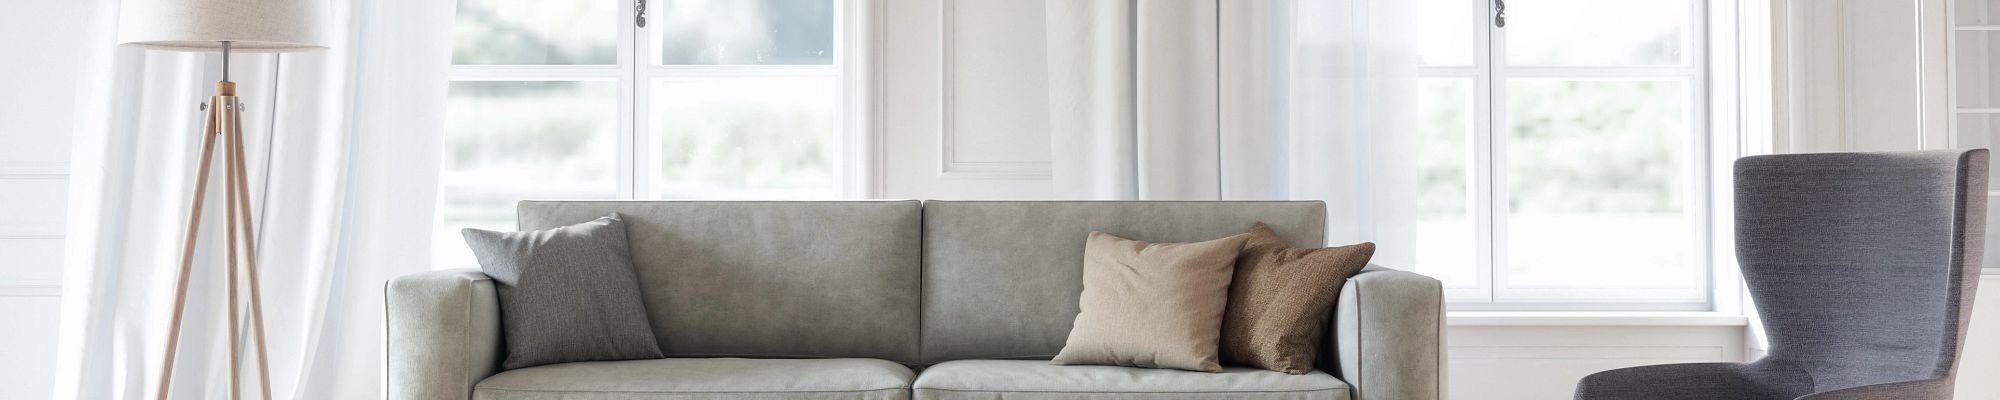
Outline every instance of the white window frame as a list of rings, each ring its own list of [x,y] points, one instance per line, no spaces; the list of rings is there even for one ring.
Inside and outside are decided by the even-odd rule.
[[[620,2],[616,65],[451,65],[448,77],[450,81],[572,81],[615,82],[618,87],[616,121],[618,127],[617,198],[623,200],[655,198],[657,189],[651,186],[658,169],[650,137],[649,104],[653,78],[706,77],[839,77],[839,104],[836,118],[839,189],[838,199],[870,198],[876,191],[872,182],[876,138],[871,133],[874,122],[872,94],[875,80],[869,69],[874,63],[875,16],[878,8],[874,0],[834,0],[835,59],[831,65],[651,65],[658,30],[636,26],[634,0],[583,0]],[[646,0],[650,9],[657,0]]]
[[[1733,273],[1733,252],[1717,251],[1728,235],[1716,235],[1717,222],[1727,218],[1727,212],[1717,213],[1719,185],[1727,184],[1728,165],[1740,153],[1737,133],[1735,74],[1736,0],[1690,0],[1687,27],[1682,44],[1690,52],[1685,66],[1509,66],[1505,64],[1506,29],[1493,26],[1494,0],[1464,0],[1484,3],[1472,16],[1485,29],[1474,29],[1474,52],[1472,66],[1418,66],[1418,78],[1468,79],[1473,87],[1473,112],[1470,165],[1472,178],[1467,208],[1476,231],[1476,284],[1445,289],[1450,309],[1457,311],[1720,311],[1739,308],[1735,275],[1721,273],[1719,266],[1727,265]],[[1684,195],[1685,213],[1690,222],[1691,258],[1700,272],[1689,289],[1638,291],[1623,289],[1524,288],[1507,286],[1506,245],[1507,185],[1504,177],[1507,137],[1505,82],[1510,78],[1619,79],[1642,78],[1684,79],[1687,83],[1689,136],[1684,143],[1682,180],[1689,189]]]

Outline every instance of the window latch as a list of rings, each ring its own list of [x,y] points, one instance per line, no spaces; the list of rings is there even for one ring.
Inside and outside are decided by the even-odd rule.
[[[1495,15],[1493,21],[1494,27],[1503,28],[1506,26],[1506,7],[1505,0],[1494,0],[1494,5]]]
[[[647,19],[646,13],[647,9],[647,0],[634,0],[635,22],[636,27],[642,28],[646,27]]]

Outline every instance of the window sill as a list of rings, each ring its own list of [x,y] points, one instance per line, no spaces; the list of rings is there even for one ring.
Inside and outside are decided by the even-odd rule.
[[[1712,312],[1517,312],[1462,311],[1446,313],[1447,326],[1748,326],[1747,316]]]

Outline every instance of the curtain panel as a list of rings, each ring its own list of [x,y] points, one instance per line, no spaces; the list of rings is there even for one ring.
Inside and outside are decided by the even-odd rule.
[[[1413,158],[1416,98],[1415,5],[1402,0],[1090,0],[1046,3],[1046,11],[1053,194],[1056,198],[1139,200],[1323,200],[1329,205],[1329,243],[1372,241],[1384,244],[1375,259],[1383,265],[1411,267],[1415,221],[1416,167]]]
[[[329,0],[336,40],[327,52],[280,54],[237,54],[231,61],[231,76],[247,106],[244,118],[252,212],[256,232],[273,396],[316,400],[381,397],[382,283],[390,277],[428,269],[429,231],[434,206],[450,43],[453,2],[405,2],[389,0]],[[58,399],[151,399],[157,389],[181,241],[196,173],[202,103],[219,77],[219,55],[158,52],[116,46],[119,0],[89,0],[86,10],[90,46],[79,81],[63,303],[56,387]],[[171,398],[218,398],[228,393],[227,329],[238,329],[250,341],[249,326],[225,327],[221,201],[209,201],[192,275]],[[257,393],[255,365],[244,362],[245,393]],[[213,184],[207,197],[220,199],[223,185]],[[210,179],[220,182],[220,167]]]

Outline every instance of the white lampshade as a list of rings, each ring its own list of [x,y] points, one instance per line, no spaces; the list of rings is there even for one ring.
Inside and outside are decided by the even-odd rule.
[[[220,49],[223,41],[231,42],[231,50],[239,52],[294,52],[326,49],[330,41],[327,0],[129,0],[123,2],[118,40],[122,44],[154,49],[182,51],[212,51]]]

